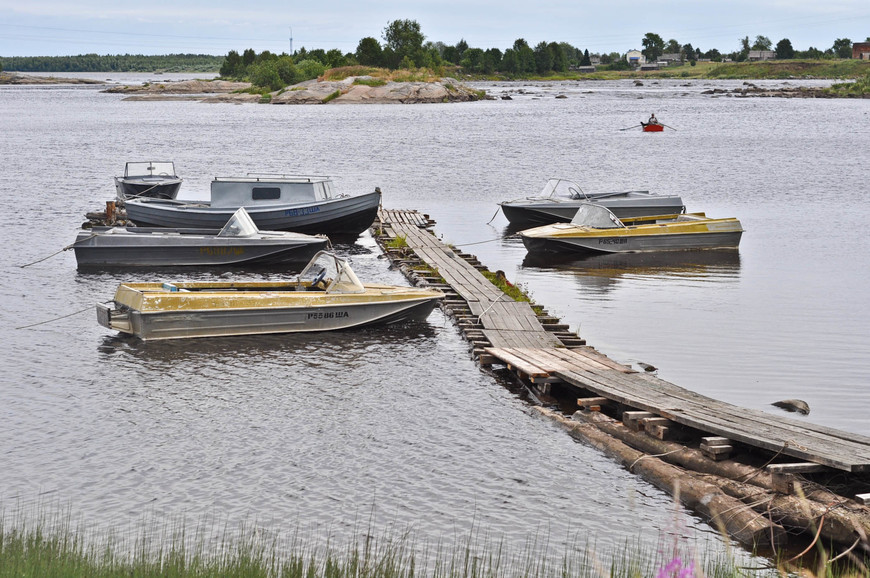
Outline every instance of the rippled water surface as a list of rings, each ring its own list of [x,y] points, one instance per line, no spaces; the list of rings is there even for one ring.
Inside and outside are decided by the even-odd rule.
[[[599,349],[622,363],[652,363],[663,379],[739,405],[779,412],[768,404],[781,398],[803,398],[813,408],[808,420],[869,435],[866,365],[870,360],[868,158],[870,107],[868,101],[717,97],[703,93],[711,88],[738,88],[741,82],[653,82],[488,85],[491,94],[513,98],[454,105],[277,106],[126,101],[92,87],[0,87],[2,243],[2,384],[0,388],[0,496],[4,503],[56,500],[101,527],[133,522],[149,511],[159,516],[219,516],[277,527],[307,524],[335,533],[351,530],[360,519],[406,526],[430,542],[477,526],[518,545],[531,535],[548,535],[555,544],[572,535],[593,536],[601,546],[686,525],[689,533],[716,534],[689,514],[674,522],[668,497],[534,414],[498,377],[477,368],[452,323],[436,310],[426,324],[334,334],[218,339],[146,344],[114,335],[96,324],[93,303],[109,299],[125,272],[77,273],[71,251],[21,269],[71,243],[86,211],[100,209],[114,195],[112,179],[128,160],[173,160],[184,181],[181,197],[205,198],[210,178],[256,172],[332,174],[344,193],[382,188],[386,208],[417,208],[437,220],[436,233],[504,272]],[[630,188],[681,194],[690,210],[740,218],[746,230],[739,252],[618,256],[554,262],[531,259],[497,213],[497,202],[534,194],[553,176],[575,179],[586,191]],[[353,245],[340,246],[361,278],[403,284],[366,233]],[[171,272],[136,272],[137,279],[212,278],[223,271]],[[672,129],[658,135],[618,129],[639,125],[652,111]],[[244,278],[280,277],[281,271],[239,271]]]

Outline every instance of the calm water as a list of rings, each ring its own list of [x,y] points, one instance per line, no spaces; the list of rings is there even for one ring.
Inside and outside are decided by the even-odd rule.
[[[382,188],[386,207],[419,209],[437,220],[436,232],[519,283],[596,347],[620,362],[653,364],[663,379],[739,405],[779,412],[768,404],[783,398],[803,398],[813,408],[808,420],[868,435],[870,336],[870,241],[867,234],[870,104],[866,101],[713,98],[702,91],[742,83],[672,81],[635,86],[633,82],[489,85],[492,94],[511,93],[512,99],[453,105],[280,106],[129,102],[91,87],[0,87],[2,243],[2,343],[0,399],[0,494],[3,504],[58,502],[98,527],[120,527],[149,515],[161,518],[217,516],[233,524],[246,520],[274,530],[305,525],[341,537],[372,517],[376,524],[411,528],[421,540],[436,541],[479,528],[519,546],[530,536],[548,536],[555,547],[574,536],[593,537],[600,547],[675,530],[717,541],[714,530],[684,512],[674,520],[670,498],[539,418],[496,377],[477,368],[451,322],[437,311],[422,325],[323,335],[237,338],[146,344],[118,337],[97,325],[92,305],[110,298],[124,272],[78,274],[71,251],[21,269],[71,243],[86,211],[100,209],[114,194],[112,180],[127,160],[173,160],[185,180],[181,197],[205,198],[210,178],[256,172],[332,174],[344,193]],[[528,259],[520,241],[508,236],[496,202],[534,194],[554,175],[574,179],[587,191],[628,188],[680,193],[691,210],[740,218],[746,230],[739,252],[672,256],[636,256],[544,263]],[[343,247],[361,278],[404,284],[367,235]],[[658,134],[618,130],[644,121],[652,111],[673,130]],[[137,278],[216,277],[221,271],[137,273]],[[238,277],[280,277],[281,271],[241,271]]]

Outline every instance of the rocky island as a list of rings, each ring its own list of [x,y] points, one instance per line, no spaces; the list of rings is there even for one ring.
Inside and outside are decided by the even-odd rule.
[[[259,102],[275,104],[378,103],[394,103],[398,104],[464,102],[486,98],[485,93],[468,88],[455,79],[447,77],[425,82],[402,82],[388,81],[369,76],[349,76],[341,80],[308,80],[265,95],[250,92],[252,85],[246,82],[192,80],[175,82],[155,83],[138,86],[120,86],[108,88],[103,92],[127,94],[129,100],[194,100],[202,102]]]

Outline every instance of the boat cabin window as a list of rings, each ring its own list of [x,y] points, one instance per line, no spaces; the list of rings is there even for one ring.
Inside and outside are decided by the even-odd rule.
[[[249,237],[257,234],[259,230],[248,213],[244,208],[239,208],[228,221],[218,234],[218,237]]]
[[[281,190],[277,187],[254,187],[252,190],[252,200],[277,200],[281,198]]]
[[[625,228],[625,225],[607,208],[601,205],[589,203],[581,203],[580,206],[571,223],[575,225],[599,229]]]
[[[549,179],[539,195],[540,198],[565,199],[569,199],[576,200],[585,198],[586,196],[578,185],[572,181],[564,179],[555,179]]]
[[[346,260],[342,259],[331,253],[321,251],[315,255],[298,277],[298,286],[307,290],[324,290],[329,293],[364,293],[365,289],[352,270]]]

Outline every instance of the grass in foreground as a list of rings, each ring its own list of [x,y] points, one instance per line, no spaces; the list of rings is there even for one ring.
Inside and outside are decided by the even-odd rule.
[[[208,577],[213,576],[311,578],[326,576],[332,578],[362,578],[366,577],[411,578],[418,576],[438,578],[475,577],[594,577],[631,578],[654,575],[663,578],[701,576],[724,578],[745,576],[745,568],[740,568],[723,553],[709,554],[698,560],[691,560],[685,555],[663,554],[641,545],[628,545],[608,562],[598,558],[587,548],[577,548],[560,560],[550,561],[544,547],[534,542],[523,552],[512,554],[500,545],[457,542],[450,546],[439,545],[435,552],[418,548],[407,534],[394,539],[388,536],[376,539],[367,533],[346,548],[318,547],[297,536],[289,546],[284,546],[276,539],[265,539],[256,531],[243,532],[234,540],[223,541],[217,548],[207,552],[202,543],[190,547],[184,529],[174,532],[167,546],[153,548],[145,537],[138,540],[133,552],[124,552],[112,536],[90,536],[91,540],[65,526],[53,531],[38,525],[34,529],[21,526],[0,528],[0,577],[43,577],[66,576],[112,577],[116,576],[155,577]],[[775,569],[767,568],[752,573],[756,576],[777,576]]]

